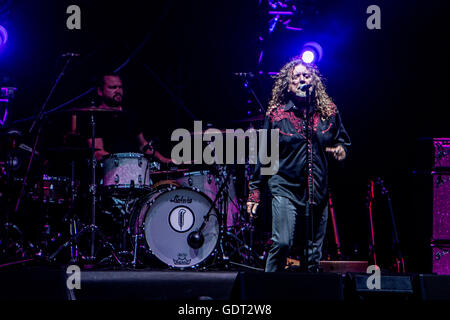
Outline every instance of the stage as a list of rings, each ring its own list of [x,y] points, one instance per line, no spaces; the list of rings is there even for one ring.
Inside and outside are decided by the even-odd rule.
[[[290,271],[279,273],[266,273],[259,271],[234,270],[224,271],[195,271],[144,269],[89,269],[82,268],[76,274],[77,266],[32,265],[24,263],[0,268],[0,300],[37,300],[58,301],[71,300],[92,301],[101,300],[134,301],[138,300],[194,303],[202,301],[212,301],[237,303],[243,301],[278,302],[299,301],[310,302],[325,301],[331,302],[358,301],[450,301],[450,276],[430,274],[398,274],[381,272],[379,288],[370,287],[370,274],[359,272],[333,272],[305,273]]]

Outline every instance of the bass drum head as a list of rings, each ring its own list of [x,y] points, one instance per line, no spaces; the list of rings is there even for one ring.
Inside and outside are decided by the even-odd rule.
[[[189,188],[171,188],[151,195],[148,200],[144,205],[147,209],[139,215],[143,218],[137,219],[143,222],[144,234],[145,240],[152,254],[169,266],[176,268],[184,268],[197,266],[211,256],[216,248],[219,237],[219,222],[217,210],[213,208],[202,232],[204,239],[203,245],[198,249],[194,249],[190,247],[187,240],[190,233],[197,231],[205,220],[204,219],[212,205],[212,201],[204,194]]]

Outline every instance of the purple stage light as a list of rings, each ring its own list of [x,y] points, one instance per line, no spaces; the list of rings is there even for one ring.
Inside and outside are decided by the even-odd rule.
[[[3,126],[4,126],[4,125],[6,122],[7,117],[8,113],[7,108],[5,108],[4,115],[3,114],[3,118],[4,119],[0,120],[0,125]]]
[[[286,26],[286,29],[296,31],[301,31],[304,29],[302,28],[294,27]]]
[[[273,32],[279,20],[280,15],[278,15],[276,16],[269,21],[269,34]]]
[[[0,48],[2,48],[6,43],[8,39],[8,35],[7,31],[4,27],[0,25]]]
[[[293,15],[293,12],[289,11],[269,11],[269,14],[272,15]]]

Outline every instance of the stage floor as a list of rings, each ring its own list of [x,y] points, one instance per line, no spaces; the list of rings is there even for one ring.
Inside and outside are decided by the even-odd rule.
[[[369,283],[376,284],[370,274],[358,272],[341,273],[337,272],[304,273],[292,271],[277,273],[265,273],[261,271],[245,270],[221,271],[196,271],[142,269],[138,270],[126,269],[80,269],[76,266],[68,266],[17,264],[0,268],[0,300],[125,300],[182,301],[196,302],[202,301],[348,301],[395,299],[415,301],[450,300],[450,275],[418,274],[388,274],[382,272],[379,280],[380,288],[369,288]]]

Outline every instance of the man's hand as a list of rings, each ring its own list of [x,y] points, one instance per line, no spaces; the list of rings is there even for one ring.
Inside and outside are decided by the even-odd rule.
[[[95,151],[95,156],[97,161],[99,161],[105,156],[109,155],[109,152],[108,152],[104,150],[99,150]]]
[[[247,212],[252,220],[253,219],[256,217],[256,211],[259,204],[260,203],[254,202],[250,202],[250,201],[246,203],[247,207]]]
[[[343,160],[346,158],[346,154],[345,149],[341,146],[343,145],[339,145],[336,147],[328,147],[324,150],[327,152],[331,153],[334,158],[339,161]]]

